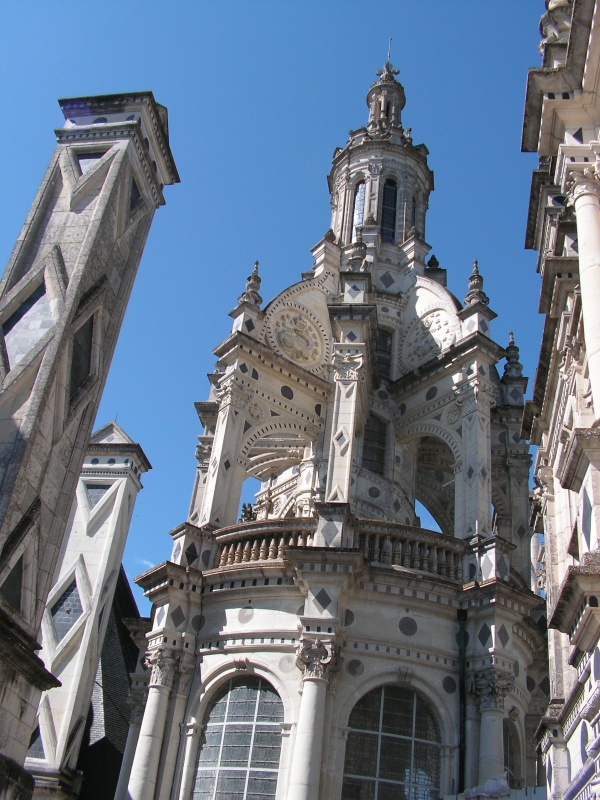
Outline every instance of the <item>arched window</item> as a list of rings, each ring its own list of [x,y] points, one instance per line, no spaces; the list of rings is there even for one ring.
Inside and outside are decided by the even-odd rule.
[[[503,721],[503,740],[504,762],[504,769],[507,775],[508,783],[511,788],[520,788],[521,784],[521,777],[520,758],[518,740],[518,736],[514,722],[505,718]]]
[[[364,220],[365,192],[366,189],[364,181],[360,181],[355,188],[354,195],[353,218],[352,241],[356,241],[356,228],[362,226]]]
[[[367,469],[380,475],[384,475],[385,461],[386,437],[387,427],[386,423],[378,417],[371,415],[366,423],[363,436],[363,443],[362,466]]]
[[[259,677],[249,676],[232,679],[218,691],[209,706],[204,718],[204,739],[199,753],[192,800],[255,800],[259,798],[275,798],[276,792],[281,744],[281,723],[283,719],[283,705],[275,690]]]
[[[441,739],[439,727],[433,711],[427,702],[414,690],[393,686],[384,686],[370,692],[358,701],[350,716],[348,741],[345,754],[342,800],[394,800],[398,798],[410,798],[416,800],[436,800],[440,795]]]
[[[393,336],[392,332],[382,328],[378,328],[376,336],[376,351],[379,374],[380,378],[389,380],[391,376],[392,352]]]
[[[384,184],[382,199],[381,222],[381,233],[383,242],[396,242],[396,219],[397,197],[397,185],[395,181],[391,179],[387,179]]]

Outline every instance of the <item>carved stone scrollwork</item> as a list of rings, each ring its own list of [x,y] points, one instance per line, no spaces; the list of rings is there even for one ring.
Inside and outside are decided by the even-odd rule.
[[[559,43],[564,44],[568,43],[571,28],[572,16],[572,0],[546,0],[546,12],[542,17],[540,21],[540,32],[543,38],[539,46],[539,51],[543,54],[546,45]]]
[[[297,647],[296,654],[296,665],[304,672],[304,679],[319,679],[328,680],[331,672],[337,670],[339,649],[334,643],[318,639],[312,640],[302,639]]]
[[[177,694],[187,695],[194,675],[194,665],[192,661],[187,660],[178,664],[177,673]]]
[[[514,677],[493,667],[478,672],[473,675],[471,683],[471,692],[478,701],[481,710],[491,709],[504,710],[504,700],[506,696],[512,689],[514,685]]]
[[[362,369],[364,363],[364,359],[361,353],[352,354],[348,353],[335,353],[333,361],[335,380],[339,381],[346,380],[354,380],[352,381],[364,380],[364,375]]]
[[[151,674],[149,682],[149,686],[165,686],[171,689],[175,673],[176,659],[161,650],[148,652],[145,657],[144,662],[147,668],[151,669]]]

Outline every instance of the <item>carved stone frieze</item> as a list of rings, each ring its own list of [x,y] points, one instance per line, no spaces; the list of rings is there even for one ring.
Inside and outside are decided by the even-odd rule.
[[[147,693],[147,691],[145,687],[138,686],[131,689],[126,702],[131,707],[130,720],[130,724],[135,725],[141,724],[144,712]]]
[[[334,643],[329,641],[301,639],[296,651],[296,664],[304,673],[304,680],[309,679],[319,679],[328,680],[331,672],[335,671],[338,665],[338,660],[339,648]]]

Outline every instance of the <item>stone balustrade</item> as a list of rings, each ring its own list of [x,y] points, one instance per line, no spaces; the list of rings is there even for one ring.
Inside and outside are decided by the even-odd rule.
[[[354,535],[354,546],[363,552],[365,559],[370,563],[393,566],[430,573],[461,582],[463,577],[462,558],[466,546],[462,540],[424,529],[396,524],[389,524],[370,521],[358,521]]]
[[[368,562],[378,566],[396,567],[424,572],[459,582],[463,579],[462,558],[466,545],[462,540],[432,531],[411,526],[374,521],[356,520],[351,548],[361,551]],[[234,565],[283,559],[287,548],[311,546],[316,525],[314,520],[301,518],[282,519],[242,523],[219,531],[215,538],[219,547],[213,566],[223,569]]]

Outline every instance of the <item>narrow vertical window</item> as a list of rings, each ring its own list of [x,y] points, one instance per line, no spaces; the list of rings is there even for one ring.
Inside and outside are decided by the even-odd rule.
[[[381,328],[377,328],[376,347],[377,360],[380,378],[389,380],[391,376],[392,350],[392,346],[393,336],[392,332]]]
[[[93,337],[93,317],[90,317],[75,333],[73,339],[72,359],[70,381],[70,397],[73,398],[91,372],[92,345]]]
[[[371,414],[365,426],[363,438],[363,445],[362,466],[367,469],[380,475],[384,475],[387,424],[384,421]]]
[[[383,189],[381,220],[381,233],[383,242],[396,242],[396,220],[397,198],[397,183],[393,180],[389,179],[385,181]]]
[[[356,229],[362,225],[364,220],[365,194],[366,187],[363,180],[356,185],[354,195],[353,225],[352,232],[352,241],[356,241]]]

